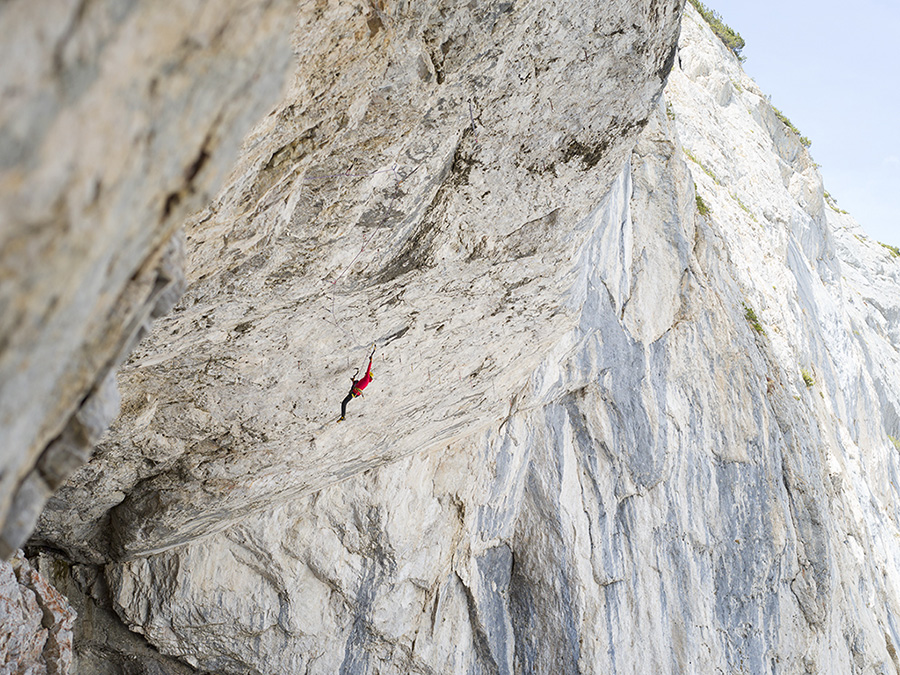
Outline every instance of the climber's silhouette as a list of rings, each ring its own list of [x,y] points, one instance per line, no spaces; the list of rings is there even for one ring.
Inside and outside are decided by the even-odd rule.
[[[359,368],[354,375],[350,391],[341,403],[341,416],[338,421],[343,421],[345,418],[347,404],[354,398],[362,395],[363,391],[366,387],[373,379],[371,370],[372,368],[372,361],[376,346],[373,344],[366,373],[363,378],[358,380],[354,378],[358,372]]]

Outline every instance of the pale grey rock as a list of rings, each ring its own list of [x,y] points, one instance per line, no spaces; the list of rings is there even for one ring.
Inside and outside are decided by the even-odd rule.
[[[571,258],[592,232],[587,218],[614,179],[658,97],[674,55],[681,3],[636,1],[612,5],[528,2],[469,5],[436,1],[391,7],[309,3],[300,7],[297,81],[281,106],[255,129],[223,195],[187,226],[189,290],[172,315],[162,320],[122,371],[123,411],[96,457],[45,512],[40,537],[84,559],[126,558],[190,541],[245,516],[418,451],[471,434],[491,423],[491,412],[507,408],[545,352],[572,325],[577,307],[561,307],[558,298],[571,284]],[[335,425],[352,372],[377,341],[374,395],[352,401],[346,423]]]
[[[477,164],[446,198],[444,228],[412,252],[379,228],[357,233],[348,252],[328,240],[340,235],[340,222],[381,222],[375,204],[415,214],[414,173],[403,182],[343,179],[312,196],[301,181],[309,133],[303,132],[275,161],[265,140],[277,122],[259,128],[248,148],[261,147],[256,166],[300,162],[294,189],[281,192],[275,175],[263,181],[263,203],[286,214],[279,234],[251,190],[221,198],[188,232],[196,256],[187,298],[144,345],[121,376],[125,412],[96,458],[76,475],[43,520],[45,537],[81,557],[110,555],[100,531],[111,508],[113,525],[143,528],[113,542],[123,557],[104,566],[111,601],[124,622],[163,652],[215,673],[632,673],[636,672],[881,673],[899,671],[900,487],[898,336],[900,263],[823,200],[822,181],[805,147],[775,118],[765,97],[689,6],[664,96],[616,165],[586,173],[605,177],[598,196],[576,181],[566,205],[506,221],[492,203],[480,217],[464,196],[488,179]],[[338,382],[366,352],[365,325],[336,322],[329,334],[317,328],[296,299],[304,288],[330,320],[368,304],[365,270],[352,267],[364,241],[378,253],[405,250],[425,268],[380,281],[396,290],[396,303],[363,315],[382,344],[367,399],[352,401],[347,427],[330,427],[343,388],[310,382],[321,362],[306,355],[354,345],[360,357],[325,360]],[[321,395],[323,454],[311,454],[287,411],[309,386]],[[513,144],[515,117],[477,125],[478,146],[527,152],[527,132]],[[501,309],[531,342],[526,355],[515,331],[482,337],[500,286],[522,314]],[[413,70],[453,87],[453,42]],[[536,178],[510,183],[510,189],[532,186],[508,212],[534,207],[544,188]],[[489,385],[453,374],[455,359],[483,366]],[[377,11],[345,26],[378,35],[388,23]],[[559,161],[545,188],[558,190],[580,173]],[[332,71],[314,60],[321,79],[363,78],[354,68]],[[311,283],[316,269],[327,284],[349,267],[333,297]],[[314,241],[301,223],[327,224],[334,230]],[[291,234],[307,236],[308,258],[290,247]],[[342,59],[330,42],[343,34],[322,30],[329,59]],[[272,312],[267,282],[283,294],[283,309]],[[239,187],[261,179],[250,170],[233,174]],[[418,450],[398,459],[389,449],[416,443]],[[754,309],[765,332],[757,333],[744,314]],[[471,265],[465,293],[451,285]],[[218,273],[216,252],[225,255],[232,272]],[[271,462],[272,477],[258,473],[258,458]],[[705,218],[695,208],[698,193],[711,210]],[[522,267],[536,278],[517,289]],[[424,221],[396,216],[408,231]],[[320,410],[302,398],[296,414]],[[459,223],[478,223],[475,240]],[[572,203],[591,205],[575,220]],[[496,169],[493,180],[522,176]],[[463,104],[459,130],[471,123]],[[397,109],[382,100],[378,115]],[[448,282],[434,270],[453,270]]]
[[[187,216],[210,201],[233,164],[244,135],[279,99],[293,60],[290,42],[296,8],[289,0],[261,3],[238,0],[192,0],[171,5],[144,1],[41,2],[13,0],[0,7],[0,347],[0,558],[8,557],[26,539],[49,493],[89,454],[91,444],[117,412],[106,406],[87,439],[79,436],[86,406],[91,406],[117,366],[146,331],[149,321],[171,308],[184,283],[178,230]]]
[[[26,476],[17,488],[9,513],[0,533],[0,554],[9,554],[3,548],[22,543],[28,540],[48,499],[74,471],[88,460],[92,450],[111,420],[118,414],[120,399],[115,380],[111,372],[84,401],[59,436],[53,440],[41,455],[36,468]]]

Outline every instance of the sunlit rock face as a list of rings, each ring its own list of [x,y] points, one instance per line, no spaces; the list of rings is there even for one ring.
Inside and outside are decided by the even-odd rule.
[[[900,424],[900,262],[824,201],[821,177],[807,151],[694,11],[688,6],[664,95],[656,98],[678,26],[678,7],[622,3],[575,12],[518,2],[483,14],[376,8],[367,14],[324,4],[300,23],[311,35],[292,102],[256,129],[224,193],[188,226],[189,285],[184,301],[153,332],[120,375],[124,411],[90,464],[77,473],[42,517],[40,537],[81,562],[103,562],[109,601],[131,630],[203,673],[893,672],[898,669],[898,480]],[[375,341],[375,379],[338,425],[339,403]],[[617,47],[586,48],[586,35]]]
[[[205,205],[220,188],[249,129],[279,100],[293,61],[290,40],[296,8],[289,0],[259,3],[242,0],[191,0],[172,4],[130,0],[55,2],[12,0],[0,6],[0,444],[0,558],[6,558],[28,538],[48,497],[88,458],[95,443],[119,410],[114,372],[151,323],[173,306],[184,286],[182,225],[186,217]]]

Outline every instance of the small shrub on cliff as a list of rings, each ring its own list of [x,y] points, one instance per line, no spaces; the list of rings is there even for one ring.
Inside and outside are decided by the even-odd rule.
[[[671,103],[667,102],[666,105],[666,114],[669,120],[673,120],[677,117],[672,106]]]
[[[877,242],[889,251],[892,257],[900,258],[900,248],[881,242]]]
[[[698,192],[695,196],[695,200],[697,209],[701,216],[705,217],[709,215],[711,211],[709,207],[705,203],[701,196],[700,196]]]
[[[745,61],[745,57],[741,56],[741,50],[745,47],[745,42],[739,33],[723,22],[722,17],[716,11],[709,8],[698,0],[690,0],[692,4],[701,15],[713,31],[716,36],[730,49],[741,62]]]
[[[900,451],[900,439],[896,438],[892,436],[888,435],[889,439],[897,450]]]
[[[849,213],[838,206],[837,201],[828,191],[824,191],[824,198],[826,203],[831,209],[839,213],[846,214]]]
[[[752,328],[759,334],[763,335],[767,334],[755,312],[752,308],[742,303],[745,311],[745,319],[750,323]]]
[[[815,381],[812,376],[807,369],[803,368],[801,370],[801,375],[805,385],[809,388],[815,384]]]
[[[797,129],[786,115],[773,105],[772,109],[777,118],[790,130],[799,137],[800,143],[805,147],[810,147],[812,143],[808,137],[802,136],[799,130]]]

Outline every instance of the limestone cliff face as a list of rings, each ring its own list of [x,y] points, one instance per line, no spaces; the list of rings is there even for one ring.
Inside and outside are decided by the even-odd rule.
[[[221,186],[247,132],[279,98],[293,60],[290,39],[296,4],[287,0],[259,3],[236,0],[190,0],[174,4],[112,0],[45,2],[11,0],[0,7],[0,425],[0,560],[27,540],[46,500],[85,459],[119,408],[114,372],[153,320],[171,308],[183,288],[181,224],[188,215],[205,205]]]
[[[41,524],[41,537],[87,560],[123,559],[156,551],[223,529],[254,510],[268,508],[417,452],[481,432],[524,403],[521,395],[532,370],[578,319],[579,305],[562,300],[580,273],[573,260],[598,227],[591,215],[624,163],[659,94],[672,63],[680,18],[680,2],[634,1],[616,4],[523,2],[471,5],[440,1],[361,8],[345,3],[308,4],[299,10],[297,83],[279,109],[254,130],[222,196],[187,225],[188,291],[174,313],[163,319],[122,370],[123,411],[93,462],[51,504]],[[372,343],[379,345],[371,394],[351,403],[347,422],[335,424],[355,366],[364,366]]]
[[[437,4],[357,10],[323,3],[301,14],[302,73],[284,106],[255,131],[223,194],[188,226],[189,286],[184,300],[139,348],[120,376],[124,411],[94,456],[43,513],[39,537],[80,562],[102,562],[109,601],[132,631],[204,673],[894,672],[900,669],[900,511],[897,440],[900,435],[900,263],[824,200],[822,181],[808,153],[694,11],[687,8],[664,96],[657,99],[678,29],[679,3],[532,4],[520,2],[451,12]],[[372,340],[376,342],[375,380],[337,426],[338,403]]]

